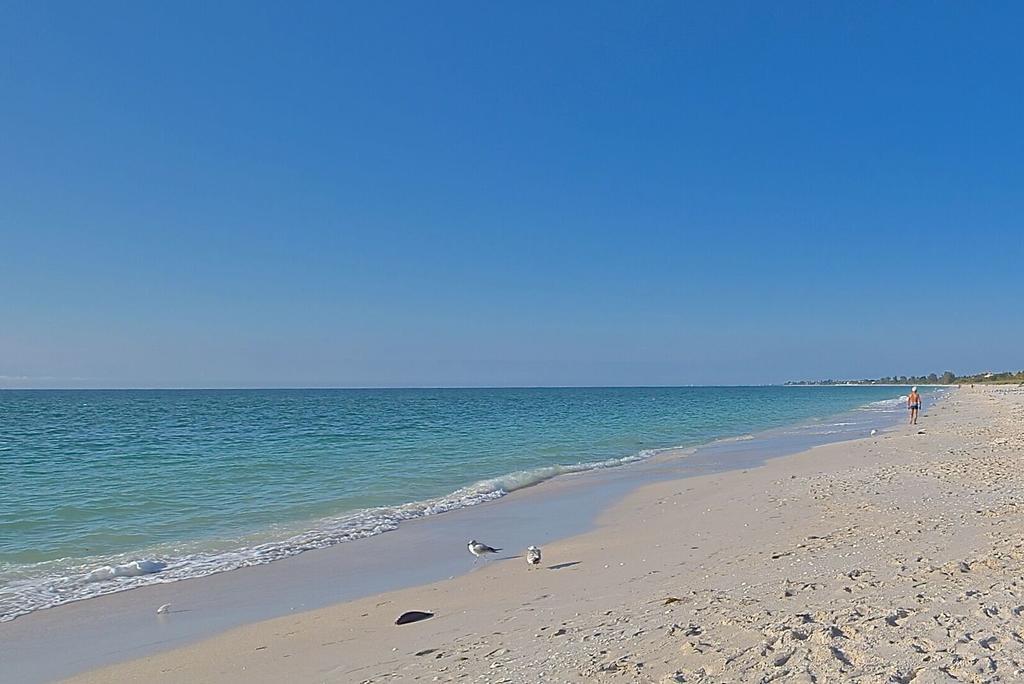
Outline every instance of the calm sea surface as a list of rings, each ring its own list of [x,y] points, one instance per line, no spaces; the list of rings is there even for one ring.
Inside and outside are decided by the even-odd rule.
[[[392,530],[403,520],[476,504],[563,473],[619,465],[647,458],[660,448],[693,445],[782,425],[829,426],[825,417],[852,410],[892,409],[904,387],[730,387],[726,388],[645,388],[137,391],[0,391],[0,620],[67,601],[154,582],[171,581],[273,560],[303,551]]]

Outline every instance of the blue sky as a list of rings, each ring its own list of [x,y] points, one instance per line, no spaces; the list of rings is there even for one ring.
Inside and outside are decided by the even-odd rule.
[[[796,378],[1024,368],[1024,210],[1024,62],[1018,40],[1020,7],[955,3],[493,3],[88,3],[5,2],[0,37],[0,386],[320,386],[764,383]]]

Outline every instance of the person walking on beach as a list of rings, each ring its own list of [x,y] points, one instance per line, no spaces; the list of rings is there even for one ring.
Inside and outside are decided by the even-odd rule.
[[[910,411],[910,425],[916,425],[919,412],[921,405],[921,397],[916,386],[913,386],[907,400],[907,404]]]

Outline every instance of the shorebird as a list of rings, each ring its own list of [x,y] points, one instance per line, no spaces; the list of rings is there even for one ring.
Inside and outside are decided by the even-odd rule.
[[[541,559],[541,549],[533,545],[528,547],[526,555],[526,561],[528,566],[531,570],[534,566],[539,566]]]
[[[474,564],[478,558],[485,556],[488,554],[495,554],[503,549],[498,548],[494,548],[472,539],[467,545],[468,550],[475,557]]]
[[[165,614],[169,613],[171,607],[171,603],[167,603],[160,606],[156,609],[157,614]]]

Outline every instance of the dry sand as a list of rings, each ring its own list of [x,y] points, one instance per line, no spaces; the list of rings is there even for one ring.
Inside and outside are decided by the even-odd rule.
[[[596,531],[544,547],[544,567],[530,571],[522,556],[492,561],[474,572],[449,580],[242,627],[200,643],[81,675],[75,682],[370,682],[401,681],[556,682],[1021,682],[1024,674],[1024,389],[963,388],[925,414],[916,428],[903,426],[867,439],[820,447],[751,470],[658,483],[639,489],[606,513]],[[436,618],[396,627],[394,619],[406,610],[431,610]]]

